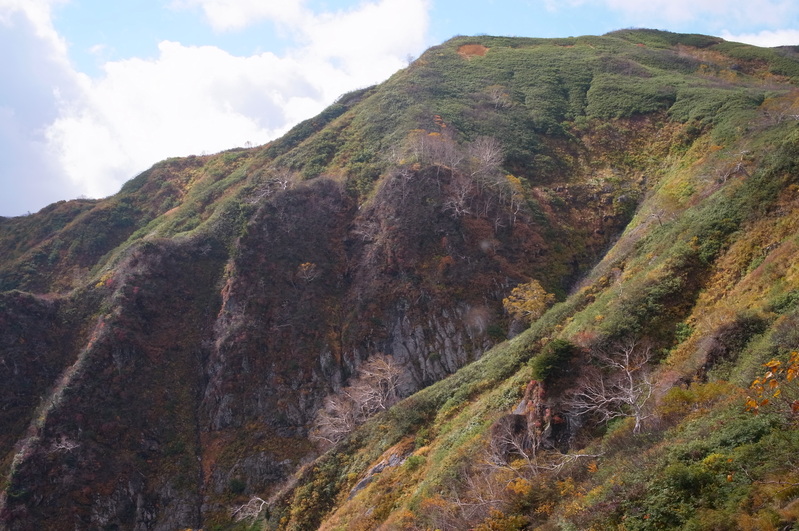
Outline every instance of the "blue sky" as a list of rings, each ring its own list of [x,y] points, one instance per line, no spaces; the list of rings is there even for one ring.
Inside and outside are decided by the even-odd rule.
[[[381,82],[427,48],[454,35],[484,34],[541,37],[559,37],[605,33],[619,28],[644,27],[713,35],[764,46],[799,44],[799,2],[788,0],[487,0],[116,0],[0,0],[0,67],[5,81],[0,85],[0,216],[14,216],[36,211],[54,201],[82,196],[102,197],[115,193],[124,182],[165,157],[215,152],[237,146],[262,144],[280,135],[299,121],[315,115],[343,92]]]

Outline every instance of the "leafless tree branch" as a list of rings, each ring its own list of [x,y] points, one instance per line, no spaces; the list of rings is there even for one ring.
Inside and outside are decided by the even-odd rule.
[[[252,497],[248,502],[232,510],[231,515],[235,521],[241,521],[247,519],[251,519],[253,520],[257,518],[267,504],[267,502],[259,497]]]
[[[332,444],[341,440],[356,427],[375,414],[388,408],[399,400],[398,386],[402,368],[388,355],[376,355],[361,366],[357,376],[350,385],[342,389],[340,393],[328,396],[323,406],[316,415],[311,433],[312,438]]]
[[[606,348],[595,349],[592,353],[593,365],[587,368],[566,401],[567,408],[578,415],[589,414],[595,415],[604,422],[621,417],[633,417],[635,420],[634,433],[640,432],[642,422],[651,416],[649,409],[649,401],[653,394],[654,386],[650,378],[650,370],[648,364],[652,356],[651,346],[634,341],[617,342]]]

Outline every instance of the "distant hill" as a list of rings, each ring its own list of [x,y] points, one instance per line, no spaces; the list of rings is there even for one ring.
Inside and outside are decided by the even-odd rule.
[[[760,48],[711,37],[650,30],[623,30],[600,36],[553,39],[458,37],[430,49],[383,84],[343,95],[329,108],[265,146],[162,161],[127,183],[115,197],[54,203],[35,214],[0,221],[0,529],[482,529],[791,529],[799,525],[799,355],[799,54],[796,47]]]

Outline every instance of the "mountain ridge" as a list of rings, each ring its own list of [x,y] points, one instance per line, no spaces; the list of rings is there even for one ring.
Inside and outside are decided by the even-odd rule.
[[[3,487],[0,520],[7,529],[84,527],[146,529],[246,526],[230,514],[251,500],[269,499],[251,525],[272,528],[604,528],[625,523],[629,528],[744,525],[741,521],[793,523],[791,500],[738,480],[742,452],[793,426],[790,415],[741,413],[734,404],[770,358],[799,348],[789,324],[795,322],[795,207],[799,62],[795,48],[760,49],[711,37],[627,29],[604,36],[554,39],[458,37],[432,49],[381,85],[344,95],[328,109],[266,146],[163,161],[129,182],[111,199],[56,203],[29,217],[0,219],[0,338],[4,356],[0,452]],[[658,384],[640,431],[623,418],[611,427],[568,406],[594,365],[611,376],[600,355],[609,350],[618,356],[624,339],[651,346],[645,366]],[[316,417],[376,354],[389,354],[402,368],[397,389],[405,398],[301,469],[319,451],[308,435]],[[714,415],[742,428],[735,440],[670,461],[660,454],[669,429],[698,430]],[[533,280],[557,295],[558,303],[530,327],[509,318],[501,303],[514,286]],[[511,409],[541,447],[541,465],[529,460],[530,440],[493,454],[494,468],[471,467],[466,456],[486,456]],[[626,446],[649,450],[651,474],[637,491],[614,487],[611,475]],[[718,508],[710,498],[689,502],[693,488],[727,500],[770,499],[769,510]],[[557,440],[531,430],[546,408],[571,423]],[[655,499],[663,484],[684,496],[678,508]],[[766,483],[779,465],[761,458],[754,473]],[[531,378],[546,383],[546,395],[525,391]],[[797,441],[792,435],[774,455],[784,455]],[[704,464],[715,453],[733,465]],[[720,471],[729,472],[731,486],[716,482]],[[695,412],[681,417],[678,404]]]

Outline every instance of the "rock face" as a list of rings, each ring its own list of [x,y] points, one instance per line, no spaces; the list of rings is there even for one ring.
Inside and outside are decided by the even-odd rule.
[[[369,470],[366,476],[353,487],[349,494],[348,498],[349,500],[368,485],[373,482],[377,475],[384,471],[387,468],[400,466],[405,462],[405,458],[396,453],[390,455],[387,459],[383,460]]]
[[[0,269],[0,365],[0,486],[0,526],[8,530],[96,528],[145,529],[197,528],[229,519],[230,507],[273,493],[316,449],[308,437],[309,424],[327,396],[343,388],[370,355],[387,354],[403,367],[399,391],[404,396],[447,376],[478,357],[513,330],[502,309],[502,300],[516,284],[538,278],[548,290],[563,294],[626,226],[645,182],[642,169],[613,170],[613,154],[627,149],[627,142],[657,130],[657,119],[637,118],[615,133],[613,147],[557,138],[548,147],[532,130],[520,129],[535,147],[509,154],[515,168],[529,172],[524,182],[494,166],[460,164],[452,137],[424,133],[423,162],[389,161],[362,163],[354,177],[335,174],[336,153],[349,162],[360,131],[348,110],[367,97],[384,104],[396,94],[388,89],[342,102],[272,145],[211,156],[168,160],[130,182],[117,197],[91,203],[57,205],[30,219],[0,220],[0,246],[14,251]],[[328,152],[316,145],[332,134],[341,149]],[[46,222],[53,234],[34,232],[37,221]],[[329,169],[330,175],[309,172],[320,164]],[[551,173],[535,173],[544,160]],[[111,215],[116,223],[97,223]]]
[[[503,336],[502,295],[536,269],[542,254],[525,251],[545,245],[532,219],[520,218],[511,229],[493,230],[488,219],[456,217],[444,209],[451,174],[430,169],[412,174],[404,192],[390,176],[370,204],[359,208],[336,181],[321,178],[276,195],[257,206],[238,239],[228,242],[213,238],[154,239],[132,246],[102,280],[67,297],[50,300],[10,291],[5,297],[3,379],[12,383],[2,389],[7,409],[3,442],[9,483],[3,504],[3,521],[8,529],[95,527],[154,529],[200,526],[227,511],[231,500],[272,490],[314,449],[306,437],[309,424],[326,394],[337,391],[371,354],[390,354],[404,369],[399,391],[405,395],[442,378],[478,357]],[[609,223],[607,233],[617,231],[621,225]],[[603,223],[600,210],[594,223]]]

